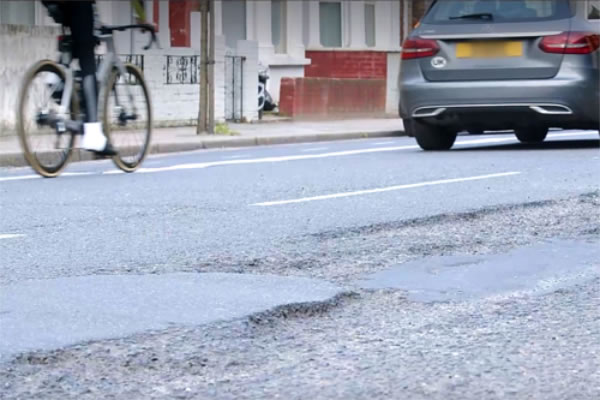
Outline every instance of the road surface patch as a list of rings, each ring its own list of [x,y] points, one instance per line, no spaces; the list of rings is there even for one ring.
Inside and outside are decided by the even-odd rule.
[[[343,293],[342,289],[326,281],[307,278],[265,275],[211,273],[201,274],[183,273],[159,275],[102,275],[27,281],[0,287],[0,360],[28,351],[56,349],[89,341],[125,337],[142,332],[160,330],[175,326],[196,326],[222,320],[231,320],[270,310],[283,305],[326,302]]]
[[[366,289],[398,289],[405,290],[410,300],[426,302],[453,301],[463,301],[494,297],[505,298],[512,295],[542,295],[594,279],[600,276],[600,244],[597,239],[576,241],[554,240],[528,247],[519,248],[507,253],[485,256],[443,256],[427,258],[397,265],[367,277],[359,285]]]

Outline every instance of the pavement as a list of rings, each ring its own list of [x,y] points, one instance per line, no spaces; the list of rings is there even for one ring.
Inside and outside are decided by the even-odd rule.
[[[253,123],[228,123],[229,134],[197,135],[194,127],[160,128],[153,129],[152,143],[150,154],[168,153],[204,149],[245,147],[263,145],[315,142],[337,140],[344,140],[360,138],[376,138],[398,136],[404,133],[403,121],[398,118],[381,118],[377,119],[342,120],[332,121],[314,121],[266,120]],[[0,167],[7,166],[19,167],[27,165],[22,153],[17,137],[13,135],[0,136]],[[93,154],[86,151],[76,150],[73,155],[72,161],[87,161],[93,159]]]
[[[597,245],[600,238],[599,140],[597,131],[552,131],[543,144],[523,145],[510,133],[459,136],[452,151],[423,153],[412,138],[359,139],[193,151],[150,156],[135,174],[123,174],[108,160],[73,163],[57,179],[43,179],[27,168],[0,168],[0,320],[25,323],[8,339],[18,351],[0,362],[0,399],[262,399],[266,398],[458,400],[505,399],[555,400],[600,398],[600,268]],[[61,341],[70,325],[76,335],[62,343],[21,351],[54,329]],[[91,309],[106,302],[106,312],[97,319]],[[213,305],[211,311],[196,313],[200,302]],[[276,302],[253,307],[271,294]],[[223,276],[229,287],[215,284]]]

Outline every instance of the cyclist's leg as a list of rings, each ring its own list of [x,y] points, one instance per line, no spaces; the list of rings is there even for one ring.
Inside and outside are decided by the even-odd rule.
[[[107,138],[103,133],[101,124],[98,120],[98,90],[96,76],[95,46],[94,27],[94,10],[92,1],[74,1],[68,3],[68,22],[73,38],[73,49],[75,57],[79,60],[80,67],[82,75],[82,84],[86,113],[86,121],[84,125],[84,136],[82,140],[82,147],[86,149],[103,153],[107,155],[112,155],[116,154],[108,142]]]

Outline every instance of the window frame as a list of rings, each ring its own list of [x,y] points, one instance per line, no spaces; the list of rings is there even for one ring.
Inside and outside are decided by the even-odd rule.
[[[271,40],[274,50],[276,54],[283,54],[287,52],[287,0],[271,0]],[[275,2],[279,3],[279,42],[275,44],[275,38],[273,34],[274,33],[273,26],[273,13],[274,9],[273,5]]]
[[[600,12],[600,1],[598,0],[587,0],[585,6],[585,16],[587,21],[589,21],[600,22],[600,14],[598,18],[591,18],[592,11],[592,7],[594,7],[595,3],[596,3],[598,11]]]
[[[365,43],[366,47],[371,48],[377,47],[377,5],[375,1],[365,1],[364,6],[364,14],[365,36]],[[371,6],[373,11],[372,18],[372,44],[369,43],[369,26],[367,16],[367,8]]]
[[[44,8],[42,4],[37,1],[33,0],[29,0],[26,2],[22,0],[20,1],[13,0],[12,2],[23,5],[30,6],[31,8],[31,13],[32,21],[28,23],[20,23],[16,24],[11,22],[0,22],[0,24],[5,25],[12,25],[31,26],[35,26],[40,25],[43,21],[42,11],[40,7]],[[0,21],[2,21],[2,11],[0,6]],[[2,3],[5,4],[10,2],[7,1]]]
[[[332,49],[336,49],[343,48],[344,46],[346,36],[344,32],[346,25],[344,15],[345,17],[345,1],[339,0],[319,0],[319,44],[324,48]],[[325,3],[330,3],[339,4],[340,28],[340,39],[339,46],[329,46],[323,44],[323,33],[321,29],[321,16],[322,18],[321,9],[321,5]]]
[[[250,32],[249,13],[252,9],[251,10],[252,5],[246,0],[240,0],[243,4],[243,12],[239,15],[243,15],[241,19],[243,22],[243,29],[240,31],[243,33],[242,37],[236,40],[249,40],[251,36],[250,37]],[[226,46],[230,48],[235,49],[236,47],[236,43],[232,42],[230,37],[227,35],[225,15],[225,5],[226,1],[221,1],[221,19],[222,33],[226,38]]]

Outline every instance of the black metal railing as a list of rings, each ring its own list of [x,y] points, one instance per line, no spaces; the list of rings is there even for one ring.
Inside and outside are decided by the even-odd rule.
[[[199,56],[195,55],[187,56],[177,56],[167,55],[165,65],[165,83],[169,85],[174,84],[195,84],[199,83],[199,77],[200,73],[199,68]]]

